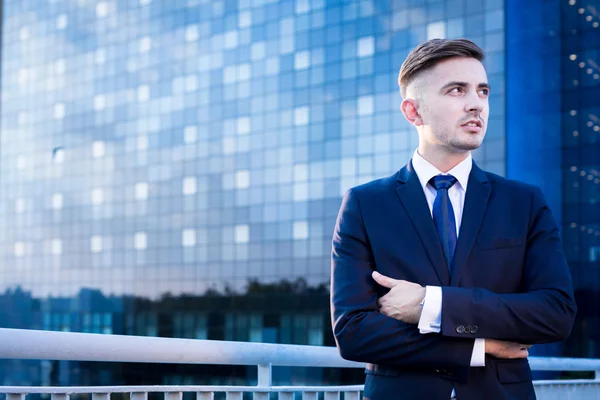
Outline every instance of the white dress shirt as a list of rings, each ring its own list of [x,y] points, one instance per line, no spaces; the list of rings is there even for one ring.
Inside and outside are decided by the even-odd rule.
[[[438,191],[429,184],[430,179],[438,175],[452,175],[458,180],[448,191],[448,195],[454,211],[457,231],[457,239],[459,235],[468,180],[472,167],[472,158],[470,154],[467,158],[446,173],[440,171],[421,156],[416,149],[412,159],[412,164],[422,186],[433,219],[433,204]],[[434,333],[439,333],[441,329],[442,297],[442,289],[438,286],[427,286],[423,309],[418,326],[421,334]],[[475,342],[470,364],[471,367],[481,367],[485,366],[485,339],[477,338]]]

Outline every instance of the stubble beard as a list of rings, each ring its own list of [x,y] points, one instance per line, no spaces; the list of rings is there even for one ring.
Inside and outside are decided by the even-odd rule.
[[[435,135],[442,145],[452,152],[461,153],[467,151],[472,151],[477,149],[481,146],[483,139],[484,132],[479,133],[476,137],[471,137],[467,139],[462,139],[458,137],[452,137],[447,133],[449,132],[445,132],[440,135]],[[480,135],[482,135],[480,139]]]

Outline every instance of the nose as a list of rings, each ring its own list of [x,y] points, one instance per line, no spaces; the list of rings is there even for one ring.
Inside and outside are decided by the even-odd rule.
[[[488,101],[487,97],[483,98],[476,92],[471,92],[466,98],[465,111],[469,113],[477,114],[481,113],[484,109]]]

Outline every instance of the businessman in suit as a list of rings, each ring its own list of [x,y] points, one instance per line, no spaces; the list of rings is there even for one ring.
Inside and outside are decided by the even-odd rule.
[[[483,64],[484,52],[470,40],[434,39],[421,44],[410,53],[401,68],[398,80],[402,97],[401,111],[408,122],[415,127],[419,136],[419,146],[409,163],[394,175],[351,188],[344,196],[333,235],[331,297],[333,331],[341,357],[367,363],[364,397],[371,400],[410,399],[535,399],[527,350],[531,345],[559,341],[569,337],[576,311],[570,274],[562,248],[558,227],[539,188],[483,171],[472,161],[471,152],[481,145],[487,128],[490,88]]]

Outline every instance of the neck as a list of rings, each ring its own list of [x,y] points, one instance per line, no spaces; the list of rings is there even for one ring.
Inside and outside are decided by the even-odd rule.
[[[444,173],[449,171],[469,156],[470,151],[468,150],[457,152],[449,152],[439,147],[431,146],[420,144],[417,153],[440,171]]]

